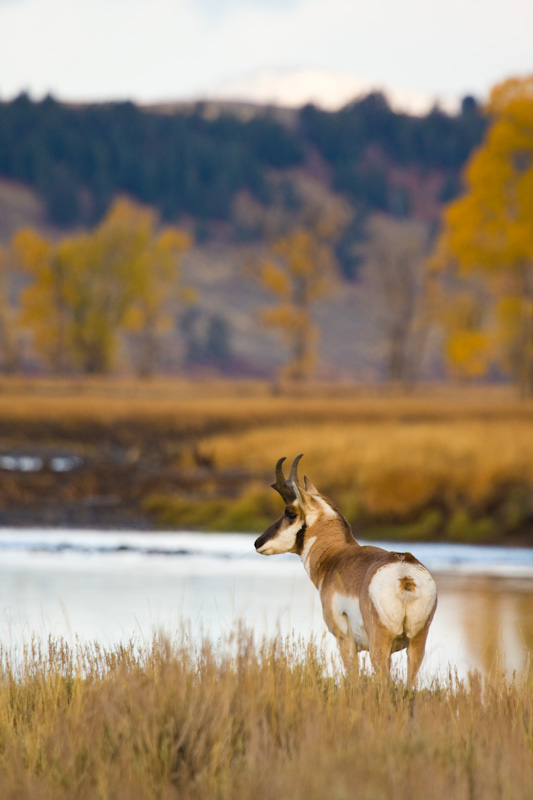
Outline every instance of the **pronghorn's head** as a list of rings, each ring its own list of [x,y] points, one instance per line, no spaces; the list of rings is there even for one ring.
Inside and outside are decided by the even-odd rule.
[[[303,455],[299,455],[293,462],[288,479],[284,477],[282,465],[286,458],[281,458],[276,464],[276,481],[272,486],[281,496],[285,503],[285,513],[255,541],[255,547],[258,552],[265,555],[270,555],[290,552],[301,554],[307,537],[312,529],[320,522],[342,517],[319,493],[310,481],[304,476],[304,487],[300,486],[297,473],[298,463]]]

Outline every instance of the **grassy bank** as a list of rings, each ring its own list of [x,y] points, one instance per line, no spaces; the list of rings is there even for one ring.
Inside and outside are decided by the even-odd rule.
[[[2,652],[3,680],[0,686],[0,796],[5,800],[31,797],[46,800],[195,798],[294,800],[342,800],[356,796],[360,800],[387,800],[408,797],[412,800],[485,800],[530,798],[533,791],[533,688],[529,674],[510,684],[495,676],[484,684],[474,675],[469,681],[407,693],[401,684],[383,685],[370,675],[353,682],[338,674],[332,678],[325,656],[314,647],[276,640],[257,645],[243,632],[228,647],[205,645],[197,652],[184,640],[175,645],[156,641],[151,647],[121,646],[107,651],[96,644],[73,651],[63,642],[52,641],[44,649],[33,643],[16,666],[8,650]]]
[[[31,476],[1,472],[0,512],[49,497],[72,509],[72,516],[93,498],[142,516],[156,526],[218,530],[260,530],[280,512],[280,500],[269,487],[277,458],[305,453],[302,469],[340,507],[360,535],[385,538],[444,539],[459,541],[533,541],[533,403],[519,402],[508,389],[454,390],[448,387],[430,388],[408,397],[344,386],[314,386],[282,391],[260,382],[105,381],[25,380],[10,379],[0,383],[0,444],[4,451],[29,448],[69,449],[82,457],[85,466],[56,482],[50,473]]]
[[[288,431],[277,426],[210,438],[205,442],[216,463],[227,469],[239,466],[272,469],[278,454],[306,453],[301,466],[323,493],[333,498],[355,527],[371,535],[396,535],[411,539],[440,537],[460,541],[487,541],[518,530],[530,520],[533,507],[533,426],[529,421],[518,419],[450,419],[425,421],[377,419],[372,421],[318,422],[311,426],[295,422]],[[256,488],[256,508],[265,510],[270,496]],[[243,496],[243,502],[250,503],[250,496]]]

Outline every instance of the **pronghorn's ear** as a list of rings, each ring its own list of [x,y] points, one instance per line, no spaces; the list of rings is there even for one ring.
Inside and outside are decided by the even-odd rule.
[[[304,476],[304,484],[305,490],[308,494],[313,495],[318,495],[319,493],[315,486],[312,483],[307,477],[308,476]]]

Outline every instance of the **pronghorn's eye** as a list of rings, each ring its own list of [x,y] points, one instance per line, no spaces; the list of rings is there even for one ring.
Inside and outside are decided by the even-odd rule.
[[[288,520],[292,522],[292,521],[296,520],[297,516],[297,514],[293,511],[289,509],[286,509],[285,514]]]

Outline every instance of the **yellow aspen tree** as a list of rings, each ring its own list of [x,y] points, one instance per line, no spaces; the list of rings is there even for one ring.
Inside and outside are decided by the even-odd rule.
[[[263,320],[266,325],[280,330],[289,348],[289,358],[284,369],[285,376],[292,380],[302,380],[309,377],[314,363],[317,330],[312,320],[311,311],[313,303],[327,291],[334,269],[334,259],[330,245],[315,228],[298,228],[288,235],[276,241],[271,248],[272,258],[263,263],[261,273],[261,284],[277,296],[278,304],[263,311]]]
[[[457,279],[468,281],[473,274],[481,278],[493,301],[485,316],[495,325],[497,335],[491,340],[497,343],[493,351],[493,362],[497,361],[511,372],[523,395],[533,395],[533,76],[507,80],[493,89],[487,107],[492,122],[485,139],[468,164],[464,178],[466,192],[445,211],[443,231],[437,250],[435,263],[453,268]]]
[[[445,349],[447,359],[452,375],[462,381],[478,378],[485,374],[490,364],[491,352],[494,346],[493,339],[489,330],[481,324],[484,312],[479,295],[472,290],[459,292],[454,296],[454,301],[451,305],[444,301],[440,318],[445,320],[448,332]]]
[[[20,324],[29,328],[33,332],[36,351],[54,372],[63,373],[68,369],[70,362],[70,311],[66,294],[66,287],[68,268],[61,257],[57,246],[30,228],[21,230],[13,237],[11,248],[15,259],[29,277],[31,283],[21,292],[21,303]]]
[[[137,343],[136,367],[139,374],[144,377],[151,375],[158,361],[160,348],[160,336],[174,327],[175,318],[174,313],[175,307],[178,302],[190,303],[195,301],[195,292],[190,288],[181,286],[179,280],[179,268],[181,256],[191,247],[190,237],[183,231],[169,227],[152,237],[149,244],[139,257],[135,271],[135,298],[125,319],[126,327],[136,333]]]
[[[22,231],[15,237],[14,248],[33,281],[22,294],[23,320],[33,330],[36,347],[55,371],[78,370],[89,373],[106,372],[115,364],[120,332],[126,327],[133,327],[149,336],[153,336],[167,300],[177,290],[177,257],[188,245],[188,237],[177,229],[168,229],[158,234],[156,230],[157,216],[152,210],[135,204],[126,199],[118,199],[100,225],[92,231],[66,238],[58,243],[49,242],[31,231]]]

